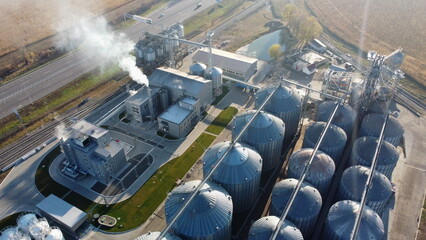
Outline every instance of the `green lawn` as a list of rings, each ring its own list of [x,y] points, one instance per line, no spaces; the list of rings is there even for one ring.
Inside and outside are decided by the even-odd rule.
[[[236,108],[232,107],[228,107],[219,114],[210,125],[206,128],[206,132],[209,132],[218,135],[229,123],[232,119],[238,112],[238,111]]]

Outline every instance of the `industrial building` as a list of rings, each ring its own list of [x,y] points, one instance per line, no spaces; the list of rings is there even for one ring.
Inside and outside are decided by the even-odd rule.
[[[94,125],[84,120],[82,120],[71,126],[70,136],[66,139],[62,139],[61,146],[66,158],[65,167],[61,170],[64,175],[75,178],[82,174],[84,175],[88,174],[95,178],[100,182],[107,185],[115,177],[117,177],[119,172],[125,167],[127,162],[123,146],[111,139],[109,131]]]
[[[199,100],[200,108],[200,112],[203,112],[213,101],[213,94],[212,81],[199,76],[191,75],[187,73],[174,69],[165,67],[160,67],[155,70],[149,78],[150,86],[158,87],[167,89],[169,96],[169,103],[173,103],[178,102],[181,98],[188,97],[194,98]]]
[[[201,115],[200,110],[200,101],[196,99],[186,97],[181,99],[176,103],[172,105],[157,117],[158,122],[158,126],[159,130],[173,137],[177,138],[181,138],[186,136],[192,129],[196,125],[199,120]]]
[[[150,121],[155,119],[159,114],[169,106],[168,92],[166,88],[150,87],[143,87],[133,95],[126,99],[125,103],[126,109],[127,114],[129,119],[138,123],[142,123],[146,121]]]
[[[257,59],[225,51],[216,49],[212,49],[212,66],[217,67],[223,70],[223,75],[225,79],[228,78],[235,79],[247,82],[254,74],[257,70]],[[199,62],[208,65],[209,63],[209,48],[200,48],[194,55],[192,59],[195,62]]]
[[[297,71],[300,71],[308,75],[310,75],[316,72],[317,68],[321,67],[322,66],[328,62],[328,58],[325,57],[319,54],[312,51],[308,51],[310,52],[303,52],[294,56],[293,57],[294,61],[293,65],[293,69]]]
[[[313,39],[312,40],[308,42],[309,46],[316,51],[323,54],[324,53],[326,52],[327,48],[327,47],[324,43],[319,40],[315,38]]]

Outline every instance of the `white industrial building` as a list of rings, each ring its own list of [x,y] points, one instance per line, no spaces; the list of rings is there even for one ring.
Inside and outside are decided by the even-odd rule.
[[[169,106],[168,92],[166,88],[150,87],[143,87],[133,95],[128,98],[125,102],[126,110],[128,117],[129,118],[139,123],[142,123],[146,121],[150,121],[154,119],[164,110]]]
[[[216,49],[212,49],[212,65],[219,68],[223,70],[223,78],[231,78],[247,82],[254,74],[257,70],[257,65],[258,59],[253,58],[229,52]],[[209,63],[209,48],[200,48],[194,55],[192,59],[195,62],[199,62],[208,65]]]
[[[150,86],[153,86],[167,89],[169,97],[169,102],[170,104],[178,102],[181,99],[187,97],[198,99],[201,113],[214,101],[213,94],[212,81],[199,76],[191,75],[187,73],[174,69],[165,67],[160,67],[155,70],[149,78]]]
[[[94,125],[84,120],[81,120],[73,125],[70,132],[70,136],[67,140],[62,139],[62,149],[65,154],[67,160],[64,168],[61,172],[70,177],[76,177],[80,174],[88,174],[94,177],[100,182],[107,185],[113,178],[118,176],[118,174],[125,166],[127,162],[123,146],[111,139],[109,131]]]
[[[158,116],[158,124],[159,130],[169,135],[177,138],[181,138],[186,136],[192,129],[196,125],[199,120],[201,115],[200,110],[200,104],[199,100],[193,98],[185,97],[177,102],[177,103],[169,107],[168,109]]]
[[[295,62],[293,64],[293,69],[297,71],[301,71],[306,74],[310,75],[316,72],[317,68],[323,65],[328,62],[328,58],[325,57],[319,54],[312,51],[302,53],[295,56],[292,58],[295,58]]]

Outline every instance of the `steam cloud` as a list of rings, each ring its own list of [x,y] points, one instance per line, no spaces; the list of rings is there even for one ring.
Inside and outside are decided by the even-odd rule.
[[[61,139],[65,141],[66,140],[69,138],[69,133],[66,128],[65,124],[62,122],[57,126],[55,128],[55,136],[59,139]]]
[[[73,50],[80,46],[82,48],[80,52],[91,61],[96,61],[100,67],[104,67],[108,64],[114,63],[118,63],[120,67],[123,71],[127,71],[133,80],[141,84],[149,85],[147,77],[142,72],[136,65],[136,58],[129,53],[133,50],[135,44],[127,38],[126,34],[116,33],[110,30],[105,18],[101,17],[93,18],[93,14],[79,10],[75,12],[69,9],[77,9],[76,6],[67,6],[67,13],[55,27],[57,32],[57,47],[66,50]],[[68,2],[67,5],[72,4]]]

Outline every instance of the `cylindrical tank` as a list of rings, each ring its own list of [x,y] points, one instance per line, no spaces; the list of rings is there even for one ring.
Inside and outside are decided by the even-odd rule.
[[[234,205],[234,212],[242,212],[252,207],[258,195],[259,191],[262,165],[262,158],[255,150],[251,149],[248,145],[236,143],[214,173],[211,179],[213,182],[217,183],[227,190],[227,191],[232,197]],[[204,176],[206,176],[216,164],[217,162],[229,148],[231,143],[227,141],[215,145],[206,151],[203,160],[204,164],[203,169]]]
[[[282,120],[270,114],[261,111],[252,122],[245,132],[241,135],[240,141],[248,144],[256,149],[262,157],[263,161],[262,172],[270,171],[279,165],[281,152],[285,130],[285,126]],[[252,110],[237,115],[233,121],[233,127],[232,136],[234,140],[243,128],[254,115],[256,111]]]
[[[324,153],[318,150],[316,153],[309,170],[306,176],[304,181],[312,184],[320,193],[324,200],[327,193],[335,171],[335,164],[331,157]],[[291,178],[299,179],[314,149],[308,148],[304,148],[292,154],[289,160],[288,177]]]
[[[356,165],[348,168],[344,171],[339,185],[338,196],[338,200],[346,200],[361,201],[363,191],[364,191],[370,169],[366,167],[358,165]],[[366,204],[380,215],[383,211],[389,199],[392,194],[392,186],[390,182],[386,176],[376,171],[374,171],[371,188],[368,194]]]
[[[374,155],[378,142],[378,138],[368,136],[359,138],[354,142],[351,153],[350,162],[351,165],[360,165],[370,167],[373,160]],[[396,165],[399,158],[399,153],[395,146],[385,141],[383,141],[378,157],[376,168],[376,170],[380,172],[385,175],[389,179],[391,179],[392,173]]]
[[[325,222],[322,239],[333,240],[343,240],[350,239],[351,233],[353,229],[358,211],[360,208],[359,202],[346,200],[335,203],[330,209]],[[356,240],[364,240],[368,239],[375,240],[379,240],[383,239],[384,233],[384,226],[382,221],[376,212],[367,206],[365,206],[357,234]]]
[[[184,28],[183,24],[179,23],[177,26],[177,34],[179,38],[183,38],[184,36]]]
[[[155,49],[155,53],[157,57],[162,57],[164,54],[164,46],[161,44],[157,44]]]
[[[302,101],[301,100],[301,96],[294,90],[284,86],[279,85],[273,96],[270,99],[268,103],[264,106],[263,110],[271,113],[280,118],[286,124],[286,129],[284,139],[293,138],[297,131],[299,122],[300,121]],[[256,94],[256,98],[255,103],[257,110],[264,101],[275,88],[276,87],[271,87],[260,90]]]
[[[29,228],[38,221],[37,217],[36,217],[35,213],[29,212],[28,213],[24,213],[18,216],[17,221],[17,227],[24,233],[29,233]]]
[[[162,109],[163,111],[166,110],[169,105],[169,98],[167,89],[163,88],[161,88],[159,92],[161,101],[160,99]]]
[[[385,114],[372,113],[365,116],[362,121],[360,131],[360,136],[368,136],[379,137],[380,135],[381,129],[384,123],[385,118]],[[396,118],[392,116],[390,116],[386,127],[384,139],[395,146],[398,146],[401,142],[404,132],[404,130],[402,126]]]
[[[279,222],[279,218],[275,216],[267,216],[259,219],[253,223],[249,231],[248,240],[269,240]],[[275,240],[304,240],[303,236],[299,229],[290,221],[286,219],[281,226],[280,230]]]
[[[350,105],[344,104],[339,106],[334,117],[332,121],[333,124],[343,129],[347,136],[351,136],[353,128],[356,118],[356,112]],[[326,101],[319,104],[318,109],[316,120],[319,121],[327,122],[335,107],[338,102],[332,101]]]
[[[175,34],[171,37],[172,39],[172,44],[173,48],[179,47],[179,41],[175,39],[179,39],[179,38],[177,34]]]
[[[207,240],[222,239],[226,240],[231,238],[231,226],[233,211],[232,197],[224,189],[215,183],[207,182],[200,190],[196,197],[192,201],[172,227],[174,233],[184,239],[195,240]],[[170,192],[166,200],[165,207],[166,220],[168,224],[182,206],[187,198],[194,192],[196,188],[201,182],[200,180],[195,180],[183,184],[177,187]]]
[[[222,77],[223,73],[222,69],[215,67],[213,67],[206,70],[206,79],[212,80],[212,88],[215,89],[222,87]]]
[[[319,150],[329,155],[334,161],[336,166],[338,166],[340,162],[347,140],[347,136],[343,129],[332,124],[331,124],[328,129],[324,137],[322,142],[319,147]],[[309,125],[306,130],[303,142],[302,148],[314,148],[322,132],[326,125],[326,122],[316,122]]]
[[[287,218],[297,226],[302,233],[304,237],[308,239],[310,237],[322,205],[322,201],[320,193],[310,183],[303,182],[301,187],[292,206],[291,207]],[[290,197],[298,182],[298,179],[288,178],[277,183],[274,187],[272,191],[270,210],[270,215],[281,216],[282,213]]]
[[[387,105],[390,100],[391,100],[392,96],[392,90],[388,87],[384,86],[380,86],[374,91],[373,95],[368,107],[368,113],[378,113],[382,114],[386,112],[387,110]]]
[[[145,56],[145,60],[149,62],[154,61],[156,56],[155,55],[155,51],[150,47],[146,49]]]
[[[50,227],[46,219],[42,218],[40,218],[36,223],[31,226],[30,225],[29,231],[32,237],[36,240],[42,240],[46,234],[47,235],[50,231]]]
[[[52,230],[46,235],[44,239],[47,240],[65,240],[65,238],[63,236],[62,232],[58,227],[54,226],[50,229]]]
[[[191,75],[195,75],[199,76],[204,77],[207,66],[205,64],[197,62],[194,62],[190,67],[190,73]]]
[[[3,228],[0,233],[0,240],[6,240],[15,239],[16,236],[18,231],[17,227],[12,226],[8,226],[8,227]]]
[[[149,232],[136,238],[135,240],[158,240],[156,239],[160,236],[161,232]],[[181,240],[181,238],[171,233],[167,233],[164,237],[161,238],[161,240]]]

